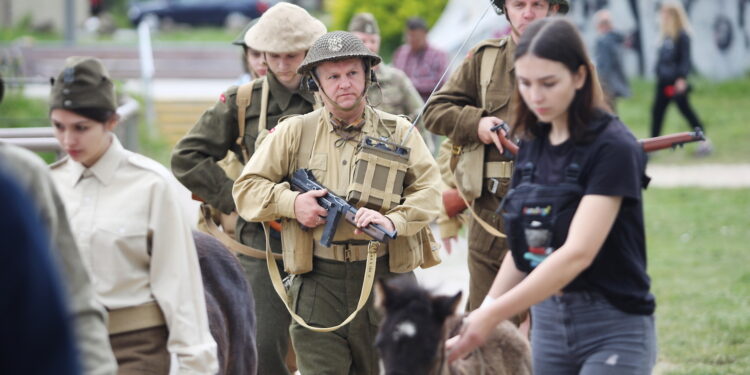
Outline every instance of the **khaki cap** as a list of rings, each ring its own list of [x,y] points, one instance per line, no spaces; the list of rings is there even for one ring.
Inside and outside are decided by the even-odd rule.
[[[257,24],[249,29],[244,38],[245,45],[258,51],[276,53],[283,53],[307,50],[312,46],[313,42],[328,31],[324,24],[312,16],[304,9],[298,6],[284,2],[280,2],[267,10],[260,18]]]
[[[64,67],[57,77],[51,79],[52,87],[50,97],[50,109],[77,109],[90,108],[105,109],[115,111],[117,107],[114,86],[105,67],[99,59],[92,57],[80,57],[76,56],[66,59]]]
[[[379,27],[377,22],[373,14],[369,13],[357,13],[351,20],[348,27],[348,32],[359,32],[369,34],[374,34],[379,35],[380,33]]]
[[[342,31],[336,31],[327,33],[315,41],[305,58],[297,70],[298,73],[303,75],[309,72],[316,66],[323,62],[330,61],[342,60],[350,58],[360,58],[366,61],[370,67],[377,65],[381,62],[381,58],[369,50],[360,39],[350,32]]]

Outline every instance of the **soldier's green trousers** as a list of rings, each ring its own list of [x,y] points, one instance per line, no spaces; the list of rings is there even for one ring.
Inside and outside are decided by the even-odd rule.
[[[290,374],[285,361],[289,343],[289,333],[288,329],[291,318],[282,301],[273,288],[268,271],[266,261],[239,254],[239,259],[245,271],[246,276],[251,285],[255,300],[255,308],[257,327],[256,338],[258,357],[258,374],[277,374],[281,375]],[[282,278],[286,277],[281,260],[277,262]]]
[[[311,331],[293,321],[290,330],[292,340],[297,356],[297,363],[301,374],[351,375],[356,374],[379,374],[379,357],[374,346],[380,315],[373,306],[373,295],[371,294],[366,304],[351,323],[333,332],[324,333]],[[294,311],[312,326],[327,327],[337,325],[355,310],[359,299],[366,261],[344,262],[314,258],[312,271],[302,275],[295,276],[290,290]],[[375,279],[398,275],[388,270],[388,255],[378,258]],[[408,272],[409,277],[415,278],[414,273]]]

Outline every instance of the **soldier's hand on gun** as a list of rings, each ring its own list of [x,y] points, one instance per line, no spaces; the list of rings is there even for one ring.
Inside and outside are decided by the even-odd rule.
[[[357,227],[354,231],[355,234],[361,234],[364,232],[357,228],[363,228],[367,226],[372,223],[378,224],[387,230],[393,232],[395,228],[391,220],[386,217],[379,212],[368,208],[362,207],[357,212],[354,219]]]
[[[311,190],[307,192],[300,194],[295,198],[294,205],[294,210],[297,221],[304,226],[310,228],[314,228],[325,223],[325,218],[327,215],[327,211],[317,203],[317,198],[325,196],[328,192],[327,190]]]
[[[500,142],[499,136],[496,131],[491,130],[493,127],[500,124],[505,122],[499,118],[492,116],[488,116],[480,119],[478,126],[478,136],[481,142],[485,144],[489,144],[494,143],[497,148],[501,154],[504,152],[503,146]]]

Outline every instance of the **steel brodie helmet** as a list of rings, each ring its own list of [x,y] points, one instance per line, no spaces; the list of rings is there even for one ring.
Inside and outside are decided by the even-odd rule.
[[[297,70],[299,74],[304,75],[311,72],[315,67],[321,63],[328,61],[334,61],[352,58],[362,58],[370,69],[381,62],[381,58],[369,50],[360,39],[350,32],[342,31],[335,31],[325,34],[314,42],[307,55]]]
[[[569,4],[568,0],[547,0],[550,6],[555,5],[559,5],[558,12],[556,13],[563,15],[568,13],[569,9]],[[506,0],[490,0],[495,8],[496,13],[500,15],[504,13],[505,4]]]

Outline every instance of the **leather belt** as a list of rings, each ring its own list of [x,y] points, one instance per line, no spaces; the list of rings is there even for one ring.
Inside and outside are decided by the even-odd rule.
[[[117,309],[109,310],[108,331],[110,335],[134,331],[143,329],[157,327],[165,325],[166,323],[163,313],[158,304],[154,301],[143,304]]]
[[[367,259],[368,246],[368,242],[366,241],[335,243],[330,247],[324,247],[316,241],[313,248],[313,255],[321,258],[344,262],[362,261]],[[388,246],[382,243],[378,248],[377,253],[377,258],[386,254]],[[365,244],[360,244],[362,242]]]

